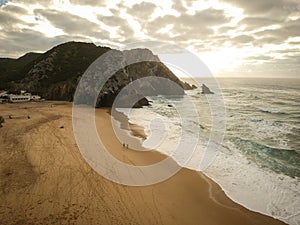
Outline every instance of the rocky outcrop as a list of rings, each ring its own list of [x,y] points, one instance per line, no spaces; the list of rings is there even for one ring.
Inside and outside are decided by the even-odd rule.
[[[90,97],[95,94],[91,84],[98,83],[102,78],[105,83],[100,92],[96,101],[97,107],[106,106],[110,107],[119,93],[123,88],[136,80],[148,77],[167,79],[170,82],[162,82],[158,79],[150,79],[150,81],[144,81],[139,83],[139,88],[135,90],[136,93],[142,93],[143,96],[152,95],[180,95],[184,94],[184,90],[195,88],[177,78],[164,64],[160,62],[159,58],[147,49],[137,49],[122,51],[115,50],[105,47],[100,47],[91,43],[69,42],[64,44],[57,46],[43,54],[36,54],[32,53],[26,57],[26,62],[19,66],[17,71],[12,72],[15,63],[21,59],[7,59],[10,63],[10,67],[5,67],[5,63],[0,59],[0,83],[5,84],[4,88],[8,88],[13,91],[23,89],[42,96],[43,98],[51,100],[63,100],[72,101],[77,86],[82,76],[89,67],[95,70],[91,72],[90,81],[87,86],[83,86],[82,95],[79,101],[92,104]],[[139,94],[137,94],[135,107],[143,106],[149,102]],[[101,59],[97,61],[98,58],[109,51],[113,53],[111,59]],[[103,71],[96,70],[97,66],[88,67],[95,61],[103,66]],[[115,73],[105,81],[105,74],[111,71]],[[15,80],[11,80],[7,74],[11,74],[14,73]],[[121,69],[113,71],[114,66]],[[6,71],[4,75],[1,71]]]
[[[202,84],[202,92],[200,93],[205,94],[214,94],[214,92],[213,92],[204,84]]]

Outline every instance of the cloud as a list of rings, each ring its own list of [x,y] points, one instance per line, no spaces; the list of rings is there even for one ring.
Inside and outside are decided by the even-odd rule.
[[[136,17],[140,19],[146,20],[151,17],[151,16],[154,12],[154,10],[158,7],[155,4],[147,2],[143,2],[139,4],[134,4],[131,8],[127,8],[126,11],[129,14],[134,17]]]
[[[61,29],[64,33],[72,35],[76,35],[89,36],[93,37],[94,36],[100,39],[102,38],[105,39],[109,38],[109,32],[108,32],[104,30],[97,24],[79,16],[71,14],[67,12],[62,12],[54,10],[39,9],[35,9],[37,10],[34,10],[35,15],[45,18],[47,20],[53,25],[57,28]]]
[[[85,1],[79,0],[69,0],[70,2],[71,3],[77,5],[87,5],[97,7],[97,6],[99,7],[103,7],[107,5],[107,1],[105,0],[98,1],[96,0],[83,0]]]
[[[285,39],[283,38],[284,39],[280,39],[277,37],[269,37],[271,36],[267,37],[257,38],[253,43],[253,45],[261,48],[265,45],[268,44],[278,45],[283,43]]]
[[[288,48],[290,49],[280,50],[273,51],[274,53],[285,54],[290,54],[297,55],[293,53],[297,53],[298,57],[300,55],[300,51],[299,48]]]
[[[282,22],[280,22],[276,20],[266,19],[266,20],[259,18],[255,19],[251,18],[250,20],[246,18],[239,23],[246,24],[251,24],[247,26],[252,28],[254,32],[253,35],[254,35],[256,40],[254,42],[255,45],[261,46],[264,44],[281,44],[285,42],[288,38],[299,37],[300,37],[300,19],[292,21],[291,20]],[[263,27],[261,26],[264,26],[259,24],[264,24],[265,26],[276,25],[276,27],[272,28],[265,28],[264,30],[256,31],[254,31],[258,29]],[[255,21],[256,23],[258,25],[255,25]]]
[[[251,36],[247,35],[241,35],[236,37],[235,37],[231,39],[231,41],[236,43],[237,44],[243,43],[241,44],[243,44],[252,42],[256,39]]]
[[[210,35],[214,33],[212,26],[220,25],[225,24],[229,22],[231,18],[225,16],[224,10],[218,10],[210,8],[202,11],[198,11],[193,15],[185,13],[179,16],[167,15],[169,16],[160,17],[150,23],[147,23],[144,27],[146,33],[154,37],[165,40],[184,41],[196,39],[204,39]],[[160,34],[158,31],[162,28],[166,27],[169,25],[174,25],[172,29],[168,33],[164,34]],[[170,36],[170,33],[175,34]]]
[[[44,34],[32,30],[26,29],[20,29],[22,30],[4,32],[5,41],[1,41],[0,44],[0,49],[1,55],[5,55],[9,56],[13,52],[21,53],[29,51],[40,51],[40,50],[45,48],[45,46],[49,46],[48,39]]]
[[[29,5],[33,5],[37,4],[43,6],[48,6],[52,4],[52,1],[46,0],[41,0],[37,1],[33,0],[9,0],[9,2],[21,4],[23,4],[27,6]]]
[[[172,8],[176,10],[177,12],[182,13],[186,12],[187,10],[185,6],[183,5],[183,1],[181,0],[176,0],[178,1],[173,1]]]
[[[264,55],[261,55],[257,56],[252,56],[245,59],[247,60],[262,61],[269,61],[274,59],[275,58],[270,56]]]
[[[294,37],[299,37],[300,35],[300,33],[299,26],[285,26],[287,27],[282,27],[279,29],[269,29],[255,33],[255,37],[256,36],[263,38],[274,38],[278,39],[279,42],[283,42],[289,38]]]
[[[292,45],[300,45],[300,41],[291,41],[287,44]]]
[[[243,9],[246,15],[262,15],[266,17],[270,16],[273,17],[276,15],[275,17],[279,18],[284,18],[291,13],[297,11],[299,11],[299,1],[297,0],[253,0],[249,1],[245,0],[241,1],[242,0],[220,0],[223,2],[228,3],[232,5],[234,5]]]
[[[106,25],[112,27],[117,27],[117,33],[122,37],[129,39],[133,38],[134,34],[134,31],[130,25],[129,25],[127,20],[120,17],[112,16],[97,16],[98,20],[102,22]]]
[[[283,22],[281,21],[283,20],[278,20],[273,18],[257,17],[247,17],[239,21],[238,26],[243,26],[247,27],[243,30],[248,31],[250,31],[263,28],[263,27],[267,27],[273,25],[277,25]]]
[[[2,10],[0,10],[0,22],[1,20],[0,27],[3,29],[9,29],[13,28],[14,25],[19,23],[23,23],[23,21],[19,19],[15,16],[14,15]]]
[[[29,13],[28,12],[26,9],[19,6],[13,5],[6,5],[4,6],[3,6],[1,11],[3,11],[7,13],[20,14],[20,15],[25,14]]]
[[[82,41],[91,42],[91,40],[85,37],[81,36],[77,36],[61,35],[50,39],[40,32],[35,31],[28,29],[21,29],[17,31],[9,31],[4,33],[5,37],[5,41],[0,41],[0,55],[3,55],[7,57],[15,57],[16,55],[20,56],[27,52],[31,52],[33,51],[40,52],[44,52],[57,45],[69,41]]]
[[[33,15],[30,15],[26,9],[12,4],[8,4],[0,8],[0,16],[1,24],[0,24],[2,35],[1,33],[0,55],[7,57],[14,57],[19,56],[29,51],[45,51],[54,46],[55,45],[68,41],[84,41],[91,42],[90,36],[100,39],[109,39],[109,32],[104,30],[97,24],[89,21],[81,17],[67,13],[63,13],[55,10],[41,9],[35,9]],[[54,27],[62,29],[65,35],[60,35],[50,39],[46,34],[36,30],[36,26],[43,20],[49,21]],[[40,18],[39,20],[31,23],[26,22],[21,19],[23,15]]]
[[[0,55],[5,56],[19,56],[29,51],[45,51],[57,44],[72,40],[79,41],[94,42],[99,45],[107,45],[111,47],[120,47],[124,44],[140,41],[136,38],[146,38],[173,43],[185,48],[191,49],[198,53],[205,52],[226,53],[230,54],[232,48],[232,56],[239,60],[244,71],[252,70],[263,71],[267,73],[279,67],[282,74],[283,68],[295,71],[299,68],[299,62],[300,54],[298,50],[300,43],[300,0],[218,0],[233,8],[223,7],[222,3],[213,5],[214,1],[207,0],[202,6],[197,0],[172,0],[155,2],[151,1],[127,1],[123,0],[113,1],[104,0],[100,1],[89,0],[85,1],[77,0],[68,0],[64,5],[61,0],[57,5],[54,1],[44,0],[37,1],[31,0],[0,0],[0,27],[1,32],[0,39]],[[242,9],[237,16],[232,9],[237,7]],[[69,3],[73,6],[66,9]]]

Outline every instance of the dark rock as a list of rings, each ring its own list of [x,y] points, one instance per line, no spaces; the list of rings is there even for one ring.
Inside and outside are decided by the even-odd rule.
[[[147,99],[144,97],[143,97],[135,103],[133,107],[134,108],[141,108],[143,106],[149,106],[150,104],[148,100],[149,99]]]
[[[200,93],[205,94],[214,94],[214,92],[212,92],[204,83],[202,86],[202,92]]]
[[[183,82],[182,86],[184,89],[185,90],[190,90],[198,88],[193,84],[193,85],[188,84],[187,82]]]

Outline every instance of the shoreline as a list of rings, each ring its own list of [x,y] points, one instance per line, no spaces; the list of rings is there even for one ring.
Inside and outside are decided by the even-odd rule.
[[[186,167],[182,167],[182,168],[197,172],[198,173],[205,179],[207,179],[207,182],[211,184],[209,185],[214,185],[209,182],[214,182],[217,187],[214,188],[216,189],[220,188],[224,195],[228,198],[233,202],[253,212],[258,213],[262,215],[268,216],[276,220],[278,220],[286,224],[285,222],[286,221],[280,220],[285,218],[277,218],[269,214],[263,212],[254,208],[249,207],[246,203],[243,203],[241,202],[237,199],[230,195],[230,191],[229,191],[220,184],[218,183],[217,179],[215,179],[208,174],[204,172],[195,170],[195,169],[190,168]],[[145,141],[147,138],[147,136],[144,130],[146,129],[142,126],[137,124],[133,124],[136,125],[131,128],[132,130],[129,135],[131,135],[135,137],[140,138],[141,142],[141,147],[144,140]],[[120,113],[125,117],[126,117],[129,122],[129,118],[122,112],[118,112]],[[155,150],[161,154],[166,154],[157,150]],[[134,131],[135,127],[138,127],[138,130]],[[139,132],[142,130],[142,131],[140,134]],[[130,125],[132,124],[128,122]],[[143,137],[142,139],[139,137]],[[138,133],[137,134],[137,135],[134,134]]]
[[[285,224],[284,221],[280,220],[276,218],[271,215],[266,214],[257,210],[251,209],[251,208],[235,199],[228,194],[227,193],[228,191],[224,188],[214,179],[204,172],[199,171],[184,167],[181,168],[185,169],[199,173],[202,178],[206,180],[210,187],[209,192],[210,198],[218,204],[222,205],[223,206],[228,207],[228,205],[232,205],[225,199],[227,198],[232,201],[233,204],[235,204],[239,205],[252,212],[267,216],[279,221]],[[129,125],[129,129],[128,127],[126,128],[130,130],[127,135],[140,139],[141,147],[142,148],[143,141],[147,140],[147,136],[145,132],[145,128],[141,125],[135,124],[129,122],[129,118],[122,112],[117,111],[117,113],[123,115],[120,117],[124,117],[121,123],[122,124],[123,124],[126,120]],[[163,155],[165,154],[157,150],[153,150]],[[214,193],[219,193],[217,192],[222,193],[215,196],[214,197]],[[123,129],[127,129],[121,125],[120,128]],[[117,120],[119,119],[121,118],[117,118]],[[222,194],[226,196],[222,196],[222,195]]]
[[[0,134],[0,160],[5,163],[0,164],[1,177],[0,182],[1,192],[0,219],[5,224],[32,224],[36,223],[43,224],[139,224],[191,224],[219,225],[260,224],[284,224],[283,222],[261,214],[253,212],[233,202],[225,195],[217,184],[197,172],[184,168],[166,181],[154,185],[139,187],[134,187],[117,184],[106,179],[95,172],[82,157],[74,139],[72,124],[72,103],[51,104],[52,102],[45,103],[0,105],[0,109],[6,120]],[[96,117],[98,132],[105,145],[114,157],[129,164],[138,165],[150,165],[167,157],[155,151],[141,152],[122,148],[122,141],[116,138],[113,128],[112,121],[107,109],[96,109]],[[24,153],[26,162],[30,164],[35,176],[33,177],[31,171],[23,171],[24,158],[18,158],[19,153]],[[128,132],[124,132],[126,141],[134,143],[138,138],[128,136]],[[6,119],[11,113],[19,119]],[[31,115],[29,120],[23,115]],[[214,196],[214,200],[209,197],[210,193]]]

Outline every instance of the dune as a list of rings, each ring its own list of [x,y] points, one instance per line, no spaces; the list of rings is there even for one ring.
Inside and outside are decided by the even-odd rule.
[[[284,223],[268,216],[253,212],[235,203],[226,196],[219,186],[203,174],[198,172],[183,168],[177,173],[166,181],[148,186],[136,187],[121,185],[107,180],[94,171],[83,158],[78,148],[73,134],[72,123],[72,104],[64,102],[41,102],[37,103],[4,104],[0,106],[0,114],[6,119],[0,131],[0,218],[1,224],[132,224],[201,224],[207,225],[260,224],[284,224]],[[131,146],[139,146],[141,138],[146,138],[142,128],[135,124],[128,125],[125,117],[120,114],[112,120],[109,109],[96,109],[96,116],[97,129],[101,139],[112,155],[119,160],[132,165],[149,165],[164,159],[166,156],[154,150],[146,152],[131,150]],[[120,140],[115,136],[111,121],[130,131],[122,133],[124,138]],[[125,140],[129,144],[129,148],[124,148],[122,140]]]

